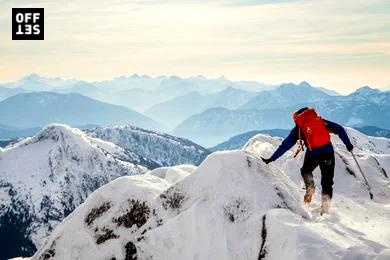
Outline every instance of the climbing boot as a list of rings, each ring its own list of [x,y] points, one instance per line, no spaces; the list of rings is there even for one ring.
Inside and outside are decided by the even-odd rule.
[[[329,195],[327,194],[323,194],[322,197],[321,211],[321,215],[325,214],[329,214],[331,205],[331,199]]]
[[[315,192],[315,187],[313,186],[311,186],[306,189],[306,194],[304,196],[304,203],[307,204],[311,203],[312,199],[312,195],[313,196]]]

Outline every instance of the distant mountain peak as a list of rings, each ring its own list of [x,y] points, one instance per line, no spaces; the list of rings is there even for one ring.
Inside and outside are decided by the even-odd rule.
[[[135,73],[133,75],[132,74],[130,78],[133,79],[139,79],[140,78],[139,74]]]
[[[121,76],[114,78],[114,80],[130,80],[128,79],[132,80],[145,79],[151,79],[151,77],[147,75],[140,75],[137,73],[135,73],[130,76],[121,75]]]
[[[42,78],[41,76],[35,73],[33,73],[28,75],[27,75],[22,78],[21,80],[28,80],[26,81],[33,80],[38,80]]]
[[[193,78],[191,79],[202,80],[207,80],[207,78],[205,76],[201,75],[196,75],[198,76],[190,77],[190,79]]]
[[[302,82],[297,85],[297,84],[291,82],[287,83],[285,83],[281,84],[279,88],[282,89],[288,89],[301,87],[306,88],[315,88],[306,81],[302,81]]]
[[[276,89],[280,91],[283,93],[288,94],[296,92],[297,93],[301,93],[301,95],[313,95],[317,97],[319,96],[322,97],[326,97],[330,95],[337,95],[337,93],[324,88],[319,87],[315,87],[306,81],[302,81],[302,82],[297,85],[298,84],[290,83],[285,83],[281,85],[280,86],[280,87]]]
[[[60,77],[48,77],[42,76],[36,73],[32,73],[32,74],[27,75],[22,78],[21,77],[21,81],[40,81],[38,82],[44,81],[48,81],[47,84],[49,81],[53,81],[52,83],[59,81],[60,82],[64,82],[68,81],[79,82],[78,80],[70,79],[64,79]]]
[[[375,93],[382,92],[378,89],[375,89],[368,86],[364,86],[359,88],[354,92],[357,93]]]
[[[295,88],[299,86],[291,82],[289,83],[282,83],[279,87],[279,89],[286,89]]]
[[[38,134],[34,136],[31,140],[32,143],[39,142],[39,141],[51,139],[51,140],[58,141],[60,137],[65,138],[81,136],[85,135],[81,130],[74,128],[72,128],[66,125],[62,124],[50,124],[42,129]]]
[[[173,75],[169,77],[169,80],[181,80],[183,79],[175,75]]]
[[[303,81],[298,85],[301,87],[312,87],[307,81]]]
[[[222,75],[218,77],[217,80],[228,81],[228,79],[223,75]]]

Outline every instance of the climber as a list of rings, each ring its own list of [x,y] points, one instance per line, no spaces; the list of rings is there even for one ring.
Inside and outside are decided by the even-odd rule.
[[[299,152],[304,150],[304,144],[307,148],[303,165],[301,169],[301,174],[305,184],[306,190],[304,197],[304,203],[309,205],[315,192],[315,186],[312,172],[319,165],[321,172],[322,197],[321,214],[329,214],[331,201],[333,194],[333,187],[332,189],[334,175],[335,161],[334,150],[330,138],[330,133],[337,134],[346,146],[347,150],[351,152],[353,150],[353,146],[350,141],[346,132],[342,126],[336,123],[320,118],[313,108],[304,107],[300,109],[293,114],[293,119],[296,125],[270,158],[261,158],[267,164],[276,160],[280,157],[298,141],[299,147],[295,153],[294,158],[298,155]]]

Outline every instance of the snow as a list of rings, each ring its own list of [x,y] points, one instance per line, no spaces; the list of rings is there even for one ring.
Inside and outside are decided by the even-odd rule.
[[[26,226],[26,238],[32,241],[37,247],[41,245],[50,232],[65,216],[86,199],[89,194],[99,187],[118,177],[125,175],[140,174],[146,171],[145,167],[138,164],[138,157],[132,157],[121,148],[113,144],[89,137],[78,129],[74,129],[64,125],[50,125],[45,128],[34,137],[25,139],[0,151],[0,222],[9,223],[9,217],[15,225]]]
[[[288,205],[295,213],[307,218],[309,216],[300,205],[298,193],[289,191],[292,181],[280,182],[280,175],[284,174],[278,171],[266,172],[267,166],[259,164],[253,156],[242,151],[223,153],[216,153],[212,155],[197,169],[186,176],[182,175],[183,179],[172,184],[163,178],[155,176],[156,170],[146,175],[121,178],[104,186],[98,190],[62,224],[55,230],[46,244],[50,245],[54,240],[57,248],[56,259],[86,259],[114,255],[119,259],[124,258],[122,250],[116,250],[117,247],[127,243],[129,239],[135,242],[144,229],[152,228],[144,234],[145,240],[138,243],[141,260],[153,256],[162,259],[194,259],[193,248],[211,247],[213,251],[203,250],[196,254],[199,259],[225,259],[229,255],[235,255],[234,259],[245,259],[250,256],[255,257],[259,249],[253,246],[253,242],[260,244],[258,233],[260,227],[258,221],[269,207]],[[130,199],[145,201],[149,207],[157,212],[157,216],[151,216],[141,229],[134,228],[126,229],[113,225],[112,220],[124,213],[126,209],[122,207]],[[106,245],[101,247],[102,251],[98,249],[91,250],[95,242],[90,237],[96,227],[102,228],[102,226],[114,229],[119,238],[108,240]],[[108,200],[114,206],[102,217],[97,219],[95,226],[90,228],[84,221],[90,211]],[[179,204],[164,208],[164,200],[161,194],[180,198],[184,196]],[[163,225],[156,226],[155,217],[162,219]],[[177,170],[190,169],[187,167],[178,167]],[[76,229],[79,233],[76,237],[72,235]],[[81,243],[83,250],[76,250]],[[274,185],[278,186],[278,191],[274,190]],[[65,237],[73,236],[71,241]],[[46,249],[40,248],[41,254]],[[107,248],[114,249],[107,252]],[[252,192],[258,190],[257,194]],[[261,175],[259,171],[265,174]]]
[[[186,139],[176,137],[166,134],[158,132],[127,125],[118,125],[109,127],[97,128],[86,130],[86,132],[89,136],[99,138],[113,143],[128,150],[137,152],[137,154],[150,159],[154,161],[161,166],[172,166],[182,164],[188,164],[199,165],[210,152],[206,149]]]
[[[31,259],[37,259],[51,252],[56,259],[136,259],[173,259],[271,259],[390,259],[390,183],[384,172],[390,172],[390,158],[387,143],[388,139],[368,137],[348,128],[356,147],[355,151],[371,185],[374,199],[369,198],[367,189],[362,183],[362,178],[348,153],[337,138],[333,138],[336,154],[335,192],[330,215],[319,216],[320,196],[320,184],[311,206],[304,206],[302,200],[304,192],[299,170],[302,163],[303,153],[296,159],[292,159],[293,149],[277,161],[268,165],[261,161],[260,156],[269,156],[280,143],[281,139],[263,135],[257,135],[249,141],[242,150],[218,152],[212,154],[198,167],[184,165],[153,170],[145,175],[121,177],[98,189],[53,231],[46,242]],[[105,204],[111,206],[100,214],[94,214]],[[126,225],[117,220],[126,218],[131,222]],[[319,173],[317,169],[314,173],[318,184]],[[106,232],[104,242],[98,240]],[[356,175],[348,173],[347,167]]]
[[[178,166],[168,167],[163,167],[155,169],[147,173],[151,175],[156,176],[165,180],[171,184],[174,184],[179,181],[185,177],[186,177],[195,171],[197,167],[196,167],[192,165],[176,165]]]
[[[313,238],[299,238],[293,243],[302,243],[302,252],[290,251],[296,254],[288,259],[303,259],[315,257],[322,259],[371,259],[375,256],[379,259],[390,259],[389,249],[390,245],[390,200],[389,196],[390,190],[390,183],[388,177],[384,176],[384,172],[390,172],[390,140],[385,138],[370,137],[350,128],[346,129],[355,147],[354,151],[362,168],[368,179],[374,195],[374,199],[370,201],[367,189],[363,183],[363,179],[351,155],[345,149],[341,141],[335,136],[331,137],[336,150],[336,168],[335,173],[334,196],[331,215],[323,219],[315,214],[320,204],[320,196],[314,197],[313,205],[308,207],[312,216],[312,221],[307,222],[300,220],[299,229],[293,232],[300,234],[303,227],[314,234],[334,242],[334,246],[326,242],[326,246],[320,243],[313,245]],[[278,160],[274,164],[288,174],[298,187],[304,187],[301,179],[299,170],[303,161],[303,152],[298,159],[293,159],[294,147]],[[258,135],[251,139],[247,144],[244,149],[253,153],[269,157],[280,143],[281,139]],[[284,222],[281,216],[278,216],[277,225],[285,233],[287,226],[282,226]],[[320,172],[317,168],[314,173],[316,183],[320,189]],[[271,259],[286,259],[281,255],[269,255]],[[346,169],[347,167],[355,173],[356,177],[349,174]],[[280,252],[290,252],[284,250]]]

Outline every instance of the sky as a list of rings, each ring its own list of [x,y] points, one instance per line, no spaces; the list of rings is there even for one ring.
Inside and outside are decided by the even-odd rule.
[[[364,85],[380,88],[390,87],[390,0],[296,0],[292,1],[284,0],[137,0],[128,1],[120,0],[72,0],[66,1],[0,0],[0,82],[15,81],[28,74],[35,73],[49,77],[75,78],[90,81],[107,79],[136,73],[153,76],[166,75],[177,75],[183,77],[202,75],[213,78],[223,75],[232,80],[254,80],[272,84],[307,81],[316,86],[322,86],[345,94]],[[11,41],[11,11],[12,7],[45,7],[45,41]]]

